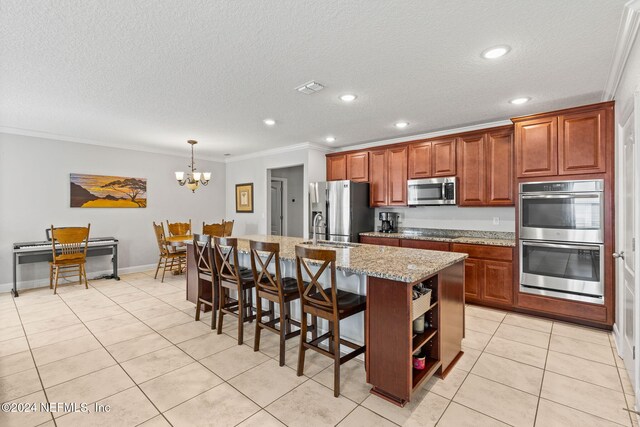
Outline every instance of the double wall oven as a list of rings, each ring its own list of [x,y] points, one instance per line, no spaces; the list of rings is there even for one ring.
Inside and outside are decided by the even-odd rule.
[[[520,286],[522,292],[600,304],[604,304],[604,180],[580,180],[578,181],[540,182],[521,183],[519,189]]]

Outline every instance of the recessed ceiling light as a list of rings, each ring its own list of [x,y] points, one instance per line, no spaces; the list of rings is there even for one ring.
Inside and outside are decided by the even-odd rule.
[[[276,122],[275,121],[274,119],[265,119],[263,120],[264,124],[265,124],[269,126],[274,126]]]
[[[329,136],[325,138],[325,140],[327,143],[331,143],[335,142],[336,138],[332,136]]]
[[[486,59],[495,59],[503,56],[509,52],[510,51],[510,47],[505,45],[501,46],[498,46],[490,48],[482,52],[482,57]]]
[[[518,105],[523,104],[531,100],[531,98],[529,97],[519,97],[521,98],[516,98],[509,101],[511,104]]]
[[[396,122],[395,125],[396,127],[402,129],[402,128],[406,128],[409,124],[408,122],[404,121],[398,121],[400,122]]]
[[[341,100],[344,102],[350,102],[354,101],[357,97],[356,95],[352,94],[344,94],[340,96],[340,100]]]

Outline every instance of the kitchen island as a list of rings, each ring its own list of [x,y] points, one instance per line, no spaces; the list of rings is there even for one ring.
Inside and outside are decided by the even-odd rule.
[[[367,296],[367,308],[365,316],[354,316],[341,322],[341,334],[349,340],[366,344],[365,363],[368,383],[372,385],[371,392],[399,405],[403,405],[410,400],[414,391],[435,374],[444,377],[462,354],[461,343],[464,332],[464,260],[467,254],[361,244],[347,244],[346,247],[318,246],[336,251],[337,287]],[[304,242],[301,238],[259,235],[238,236],[239,263],[250,268],[249,241],[253,240],[279,243],[283,276],[295,277],[295,246]],[[190,244],[188,248],[187,297],[190,301],[195,301],[197,289],[197,279],[193,249]],[[412,300],[413,287],[420,284],[431,289],[431,300],[426,306]],[[415,370],[412,365],[412,354],[421,349],[426,355],[425,369]],[[427,324],[423,333],[414,334],[412,330],[412,320],[425,312]],[[293,317],[299,317],[299,305],[292,307]],[[323,276],[323,283],[329,284],[328,276]],[[326,329],[327,325],[320,322],[320,329]]]

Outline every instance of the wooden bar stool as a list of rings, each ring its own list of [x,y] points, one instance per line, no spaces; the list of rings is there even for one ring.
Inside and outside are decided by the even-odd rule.
[[[195,320],[199,322],[201,309],[202,305],[210,306],[212,311],[211,329],[216,329],[216,315],[219,302],[219,297],[218,280],[215,271],[215,266],[213,260],[213,253],[211,236],[207,235],[194,234],[193,240],[194,248],[194,253],[198,275],[198,288],[196,309]],[[205,293],[205,286],[210,286],[210,290],[211,300],[204,297]]]
[[[265,329],[279,335],[280,339],[279,360],[280,367],[285,364],[285,341],[300,334],[300,330],[291,331],[291,324],[300,327],[300,322],[291,319],[291,301],[296,300],[300,297],[296,279],[289,277],[281,278],[280,260],[279,253],[280,245],[276,243],[250,241],[251,257],[251,263],[256,291],[256,316],[257,320],[254,347],[254,351],[259,351],[261,329]],[[269,311],[262,312],[262,298],[269,300]],[[280,312],[278,318],[274,318],[274,304],[278,304]],[[275,274],[269,273],[268,268],[272,263],[275,264]],[[263,318],[268,314],[270,319],[264,323]],[[266,262],[261,259],[260,252],[266,257]],[[278,328],[274,327],[278,323]]]
[[[302,377],[304,368],[305,350],[309,348],[334,359],[334,396],[338,397],[340,393],[340,365],[365,352],[365,347],[340,338],[340,320],[366,310],[366,297],[336,288],[336,251],[316,249],[296,245],[296,265],[298,286],[301,297],[301,308],[302,306],[300,345],[297,374]],[[330,321],[330,327],[328,332],[307,342],[307,326],[306,317],[307,313]],[[330,287],[325,288],[318,280],[327,267],[330,267]],[[311,271],[307,260],[314,260],[323,262],[315,274]],[[340,348],[341,344],[353,349],[354,351],[340,357]],[[329,339],[329,351],[319,347],[319,342]],[[309,282],[303,281],[303,272],[310,278]]]
[[[216,268],[218,276],[219,302],[217,333],[222,334],[223,318],[226,313],[238,318],[238,343],[240,346],[243,342],[243,325],[245,321],[252,322],[256,316],[252,313],[253,309],[252,304],[252,290],[255,286],[252,270],[239,267],[237,245],[237,239],[233,238],[228,238],[214,237],[214,253]],[[237,290],[237,299],[232,299],[229,294],[230,290]]]

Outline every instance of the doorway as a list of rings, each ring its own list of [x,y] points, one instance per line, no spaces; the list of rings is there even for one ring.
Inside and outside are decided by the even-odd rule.
[[[634,390],[638,389],[639,372],[636,354],[640,349],[635,348],[640,341],[640,311],[638,307],[638,297],[640,293],[640,286],[636,275],[639,262],[636,247],[638,231],[638,195],[640,178],[637,169],[638,163],[638,150],[635,141],[640,123],[640,92],[635,92],[634,97],[634,102],[622,116],[622,121],[618,123],[617,166],[617,204],[616,208],[617,216],[616,251],[613,255],[615,259],[616,279],[616,288],[620,294],[618,298],[619,321],[618,342],[618,350],[633,384]]]
[[[268,212],[267,226],[271,235],[277,235],[295,237],[303,237],[304,209],[304,165],[298,165],[289,167],[272,169],[269,170],[268,179],[270,186],[270,193],[267,212]]]
[[[286,211],[283,201],[283,194],[286,194],[287,180],[286,178],[271,177],[270,194],[271,200],[270,225],[271,235],[286,236],[287,234],[285,217]]]

